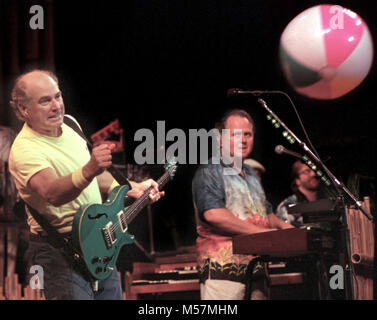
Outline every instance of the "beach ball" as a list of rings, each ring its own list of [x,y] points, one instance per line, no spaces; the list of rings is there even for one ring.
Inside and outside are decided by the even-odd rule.
[[[342,96],[354,89],[366,78],[373,62],[373,46],[371,34],[365,22],[353,11],[337,5],[318,5],[304,11],[293,19],[284,30],[280,39],[280,61],[283,72],[288,81],[297,92],[308,97],[318,99],[334,99]]]

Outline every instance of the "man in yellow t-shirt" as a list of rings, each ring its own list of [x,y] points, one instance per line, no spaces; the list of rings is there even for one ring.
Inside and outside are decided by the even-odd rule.
[[[101,194],[109,194],[118,183],[106,169],[112,165],[111,154],[114,145],[103,144],[94,148],[90,154],[85,141],[72,129],[63,123],[65,112],[63,99],[56,76],[51,72],[40,70],[34,70],[16,78],[10,103],[19,119],[25,122],[23,127],[13,143],[9,158],[9,166],[21,198],[31,207],[43,215],[56,230],[64,236],[70,236],[74,214],[81,205],[89,203],[101,203]],[[86,275],[75,269],[61,251],[49,243],[45,232],[28,212],[28,223],[30,227],[30,240],[28,252],[31,265],[40,265],[43,269],[43,282],[46,299],[121,299],[122,295],[118,274],[116,268],[110,277],[99,282],[99,291],[95,294],[92,290],[91,283]],[[151,179],[140,183],[130,182],[132,189],[127,193],[130,197],[139,198],[148,187],[154,186],[150,195],[151,201],[156,201],[165,193],[158,191],[158,184]]]

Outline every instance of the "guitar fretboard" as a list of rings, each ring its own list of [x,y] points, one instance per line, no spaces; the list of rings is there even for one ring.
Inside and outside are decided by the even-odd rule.
[[[149,194],[153,187],[149,187],[143,194],[143,195],[134,202],[127,210],[125,215],[126,223],[129,224],[136,216],[149,202]],[[171,174],[171,170],[169,170],[157,180],[158,185],[160,190],[164,187],[169,180]]]

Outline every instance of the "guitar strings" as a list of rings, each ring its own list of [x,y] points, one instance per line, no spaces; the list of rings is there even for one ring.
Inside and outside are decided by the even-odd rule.
[[[123,223],[124,221],[127,225],[128,224],[132,221],[133,217],[138,211],[139,207],[144,205],[144,202],[149,199],[148,198],[150,191],[153,187],[149,187],[143,195],[139,198],[137,202],[136,202],[130,207],[128,211],[130,211],[127,217],[123,215],[121,219]],[[164,186],[168,180],[169,176],[170,178],[170,174],[168,171],[164,176],[159,179],[158,182],[159,186]],[[120,227],[119,221],[115,223],[110,227],[112,232],[113,232],[117,231]]]
[[[130,223],[134,217],[135,213],[137,213],[137,209],[139,209],[139,207],[143,205],[145,200],[149,200],[146,198],[149,196],[149,192],[147,192],[141,197],[145,198],[139,202],[134,204],[134,207],[136,208],[129,208],[131,209],[130,212],[126,218],[126,223]],[[159,187],[163,187],[166,184],[170,177],[170,172],[168,172],[158,180],[158,183]]]
[[[133,204],[131,206],[128,211],[130,211],[128,215],[125,218],[124,214],[121,218],[123,222],[127,225],[128,224],[132,221],[134,217],[133,217],[138,211],[139,207],[144,205],[145,200],[148,200],[148,197],[152,187],[149,187],[143,195]],[[159,186],[159,187],[163,187],[168,181],[170,177],[171,172],[169,169],[157,182]],[[115,222],[110,228],[112,233],[114,233],[121,227],[119,221]]]
[[[144,205],[144,201],[149,199],[147,199],[147,198],[152,187],[150,187],[142,196],[143,199],[134,203],[129,210],[130,212],[126,218],[126,223],[130,223],[134,217],[133,217],[139,208],[140,206]],[[159,186],[159,187],[163,187],[166,183],[167,182],[169,177],[170,177],[170,172],[165,173],[157,182]]]

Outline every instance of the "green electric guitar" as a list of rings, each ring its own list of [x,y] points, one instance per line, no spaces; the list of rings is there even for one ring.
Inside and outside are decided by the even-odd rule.
[[[134,236],[127,232],[128,225],[136,216],[149,202],[149,194],[152,188],[147,189],[141,197],[128,207],[124,208],[124,198],[129,189],[127,185],[115,187],[104,204],[91,204],[82,206],[76,213],[73,221],[72,232],[73,246],[80,252],[88,270],[93,277],[98,280],[106,279],[111,273],[116,263],[120,250],[122,246],[133,242]],[[158,180],[159,190],[161,190],[169,180],[173,178],[177,167],[175,159],[171,159],[165,166],[166,171]]]

